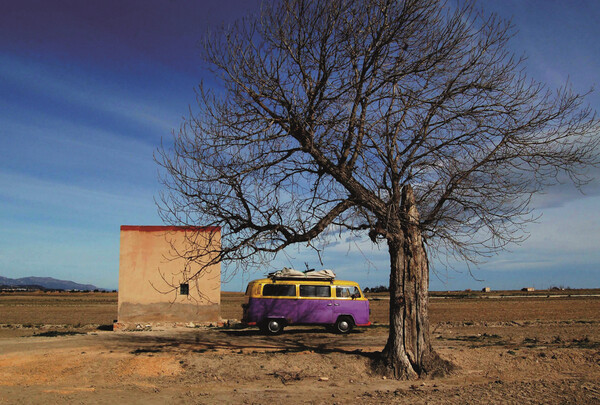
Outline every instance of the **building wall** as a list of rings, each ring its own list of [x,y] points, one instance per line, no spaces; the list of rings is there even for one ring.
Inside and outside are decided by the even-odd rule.
[[[200,276],[189,281],[189,295],[181,295],[179,285],[202,266],[198,264],[190,264],[179,254],[189,251],[189,239],[193,238],[200,246],[208,246],[214,252],[220,248],[220,229],[216,227],[196,228],[189,228],[166,226],[122,226],[120,234],[120,254],[118,308],[118,322],[123,323],[190,323],[218,322],[220,317],[220,293],[221,275],[220,264],[213,265],[201,272]]]

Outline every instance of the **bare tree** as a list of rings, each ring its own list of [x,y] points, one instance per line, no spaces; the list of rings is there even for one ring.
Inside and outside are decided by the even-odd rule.
[[[390,257],[390,333],[381,357],[384,371],[402,379],[434,374],[448,367],[431,348],[428,319],[428,262],[426,251],[475,260],[520,239],[523,227],[531,220],[530,197],[566,174],[579,187],[586,181],[586,168],[598,164],[598,123],[590,109],[582,105],[583,97],[566,87],[554,92],[524,76],[521,60],[506,49],[513,27],[494,16],[483,16],[471,3],[447,4],[434,0],[332,0],[313,1],[291,0],[276,3],[266,2],[258,18],[249,18],[208,37],[203,52],[216,84],[198,87],[198,108],[175,135],[173,146],[160,150],[157,159],[166,170],[163,214],[168,222],[189,225],[221,225],[224,243],[217,259],[243,267],[261,265],[290,245],[302,242],[314,244],[332,235],[332,230],[357,233],[387,243]],[[208,252],[194,251],[189,259],[200,257]]]

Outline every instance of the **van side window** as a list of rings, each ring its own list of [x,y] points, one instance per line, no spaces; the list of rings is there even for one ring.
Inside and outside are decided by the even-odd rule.
[[[300,285],[300,297],[331,297],[331,290],[330,286],[308,285]]]
[[[282,296],[296,296],[295,285],[275,284],[266,284],[263,288],[262,296],[275,296],[273,297]]]
[[[336,286],[336,296],[340,298],[360,297],[360,293],[357,287],[353,286]]]

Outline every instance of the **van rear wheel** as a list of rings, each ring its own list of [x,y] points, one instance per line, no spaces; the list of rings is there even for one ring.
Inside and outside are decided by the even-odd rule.
[[[348,333],[353,329],[354,325],[354,323],[351,317],[347,316],[340,316],[337,320],[333,327],[335,333],[343,334],[347,334]]]
[[[263,333],[271,335],[275,335],[279,334],[283,332],[284,326],[283,321],[278,319],[269,319],[264,323],[262,324],[260,329]]]

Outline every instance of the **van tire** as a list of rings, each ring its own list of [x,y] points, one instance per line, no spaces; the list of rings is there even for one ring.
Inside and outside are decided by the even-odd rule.
[[[350,333],[354,326],[354,322],[352,318],[349,316],[340,316],[337,320],[333,326],[333,329],[335,333],[341,334],[345,334]]]
[[[268,335],[277,335],[282,333],[284,328],[284,324],[282,320],[278,319],[269,319],[263,323],[260,328],[262,332]]]

